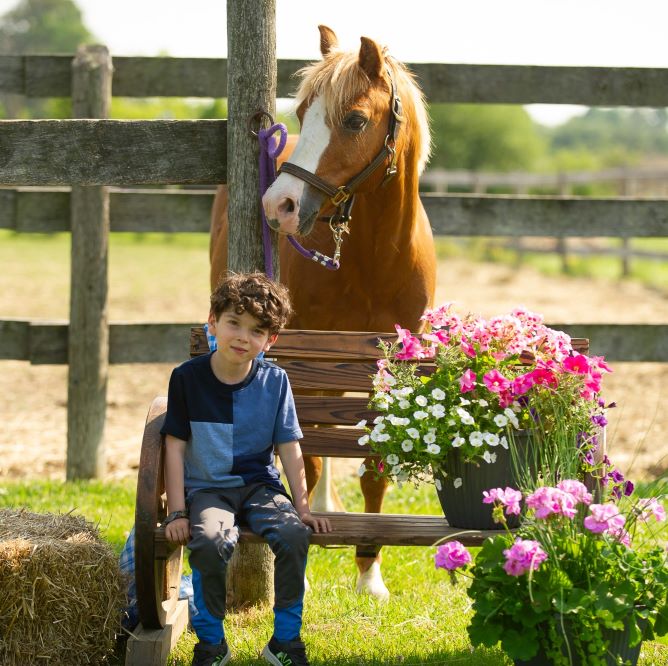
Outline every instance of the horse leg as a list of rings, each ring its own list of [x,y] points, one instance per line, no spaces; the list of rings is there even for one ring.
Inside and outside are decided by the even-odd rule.
[[[322,474],[322,458],[314,456],[305,455],[303,459],[304,463],[308,497],[310,502],[315,488]]]
[[[381,559],[380,546],[357,546],[356,551],[356,561],[360,574],[358,578],[356,589],[358,593],[366,592],[379,599],[386,600],[390,594],[383,580],[380,567]],[[384,496],[389,482],[384,478],[376,478],[372,472],[367,472],[360,478],[360,483],[365,502],[365,513],[380,513]],[[373,458],[368,458],[364,461],[367,469],[372,469],[378,461]]]

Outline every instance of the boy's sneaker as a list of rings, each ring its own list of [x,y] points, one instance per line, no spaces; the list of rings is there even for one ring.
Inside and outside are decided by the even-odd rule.
[[[273,636],[262,652],[262,656],[266,661],[275,666],[310,666],[307,657],[304,643],[298,638],[294,640],[285,642],[279,642]]]
[[[222,666],[228,663],[231,657],[231,653],[225,639],[219,644],[212,644],[200,642],[195,645],[193,658],[191,666]]]

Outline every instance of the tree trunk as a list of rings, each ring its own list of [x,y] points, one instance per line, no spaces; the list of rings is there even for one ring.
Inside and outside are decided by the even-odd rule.
[[[233,271],[265,270],[263,249],[259,189],[259,148],[257,139],[249,133],[249,119],[259,110],[274,115],[277,71],[275,48],[275,0],[227,0],[228,61],[228,125],[227,152],[229,200],[228,207],[229,231],[228,268]],[[228,567],[228,604],[236,607],[270,601],[273,597],[273,555],[266,544],[239,544]],[[278,280],[277,244],[274,238],[274,276]]]

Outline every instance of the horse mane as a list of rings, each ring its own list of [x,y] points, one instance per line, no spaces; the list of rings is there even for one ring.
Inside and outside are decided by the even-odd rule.
[[[369,77],[358,64],[358,53],[341,50],[335,47],[322,59],[304,67],[297,74],[302,78],[296,94],[296,107],[315,96],[323,96],[325,103],[328,121],[336,125],[341,121],[345,109],[351,100],[363,94],[370,86]],[[386,64],[391,71],[402,102],[406,125],[414,128],[415,152],[417,156],[418,173],[422,173],[428,161],[431,150],[431,137],[425,99],[412,73],[403,64],[387,54],[387,49],[383,49]]]

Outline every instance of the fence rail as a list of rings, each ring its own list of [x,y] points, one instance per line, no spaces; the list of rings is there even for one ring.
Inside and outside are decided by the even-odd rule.
[[[548,326],[567,332],[572,337],[590,338],[590,353],[605,356],[607,360],[619,362],[668,362],[668,324],[587,324],[555,323]],[[202,322],[189,323],[111,323],[109,363],[150,363],[163,362],[178,363],[184,359],[184,341],[188,340],[190,327],[200,326]],[[44,322],[15,319],[0,320],[0,359],[22,360],[37,364],[67,364],[68,344],[68,326],[66,322]]]
[[[408,63],[408,67],[415,73],[426,96],[433,103],[577,104],[591,106],[629,106],[668,107],[668,69],[450,64],[436,63]],[[151,57],[114,57],[113,95],[123,97],[227,97],[227,59]],[[67,97],[71,95],[71,56],[7,56],[0,56],[0,91],[36,97]],[[308,60],[278,60],[277,97],[290,97],[296,88],[295,71],[306,65]]]

